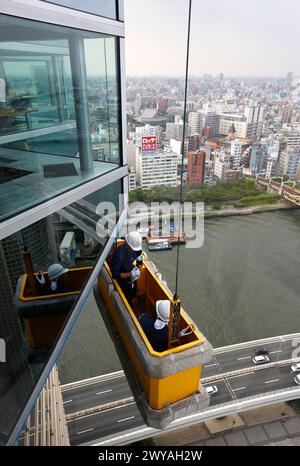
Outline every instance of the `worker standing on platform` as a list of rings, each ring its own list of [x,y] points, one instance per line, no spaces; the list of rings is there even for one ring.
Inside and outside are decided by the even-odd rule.
[[[168,350],[168,325],[170,317],[170,310],[171,304],[169,300],[158,300],[156,303],[156,319],[150,315],[145,313],[140,316],[138,320],[145,334],[154,350],[158,352],[162,352]]]
[[[125,237],[125,243],[116,249],[112,258],[110,266],[113,278],[117,280],[130,304],[133,305],[133,300],[136,295],[137,288],[136,287],[136,281],[140,276],[142,265],[142,236],[136,231],[128,233]],[[132,265],[136,261],[136,266]]]

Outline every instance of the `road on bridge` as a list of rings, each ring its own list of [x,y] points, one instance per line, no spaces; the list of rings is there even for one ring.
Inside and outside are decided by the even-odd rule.
[[[91,414],[85,414],[68,421],[68,427],[71,445],[77,445],[98,440],[104,437],[144,425],[142,418],[134,402],[124,374],[120,371],[109,376],[104,376],[81,383],[70,384],[62,387],[65,412],[67,416],[71,414],[97,406],[101,406],[101,411]],[[219,393],[211,397],[211,406],[256,395],[295,386],[289,364],[281,367],[271,367],[251,373],[237,375],[210,381],[205,385],[216,385]],[[250,343],[241,347],[237,344],[231,347],[215,350],[213,360],[203,369],[202,378],[213,377],[233,371],[250,368],[254,366],[252,359],[254,349],[259,346],[267,346],[270,350],[269,358],[271,363],[291,359],[292,355],[294,338],[280,337],[276,340],[257,343]],[[130,402],[124,405],[112,406],[113,402],[127,398]]]

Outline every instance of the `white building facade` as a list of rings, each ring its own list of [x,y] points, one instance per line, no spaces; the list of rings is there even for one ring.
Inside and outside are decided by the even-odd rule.
[[[144,153],[140,152],[137,156],[137,182],[138,186],[144,189],[150,188],[154,186],[170,186],[177,187],[177,176],[178,154],[172,151],[170,147],[165,147],[164,150],[153,153]]]
[[[239,140],[235,139],[237,140],[232,141],[231,144],[231,153],[230,158],[231,162],[230,165],[232,169],[238,169],[241,167],[242,153],[242,146]]]

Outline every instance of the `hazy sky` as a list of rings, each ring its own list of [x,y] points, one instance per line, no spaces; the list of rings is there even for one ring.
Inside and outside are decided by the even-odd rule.
[[[193,0],[191,33],[190,74],[198,75],[204,73],[251,76],[285,76],[288,71],[293,71],[295,75],[300,75],[300,0]],[[184,75],[188,10],[188,0],[125,0],[126,71],[128,75]]]

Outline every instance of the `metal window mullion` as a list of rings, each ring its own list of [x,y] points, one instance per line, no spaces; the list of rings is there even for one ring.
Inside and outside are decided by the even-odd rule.
[[[46,444],[46,407],[45,392],[45,388],[43,388],[41,394],[41,416],[40,421],[41,437],[41,441],[40,445],[45,446]]]
[[[29,446],[30,444],[30,436],[31,420],[31,416],[29,416],[27,420],[26,425],[24,439],[24,446]]]
[[[119,79],[120,83],[119,88],[119,93],[121,101],[120,128],[122,132],[121,137],[122,145],[121,149],[122,157],[122,165],[128,165],[127,142],[127,117],[126,108],[127,104],[126,95],[126,84],[125,61],[125,40],[119,37],[117,50],[119,55]]]
[[[0,240],[18,231],[31,224],[36,222],[49,215],[94,192],[101,189],[110,184],[122,178],[127,175],[127,167],[119,167],[109,172],[100,175],[92,180],[81,184],[78,187],[70,189],[65,192],[56,196],[52,199],[46,201],[39,205],[25,211],[7,220],[0,223]]]
[[[55,365],[55,388],[56,410],[57,415],[56,413],[57,418],[56,419],[58,434],[57,441],[57,445],[64,445],[64,421],[63,423],[64,418],[63,414],[64,410],[62,402],[62,397],[60,387],[59,385],[58,374],[57,366]]]
[[[50,393],[50,445],[53,446],[56,444],[57,433],[56,430],[56,421],[55,400],[55,389],[53,376],[54,368],[53,368],[51,372],[49,377]]]
[[[84,45],[84,39],[74,35],[68,39],[69,45],[71,70],[74,98],[75,112],[77,127],[77,133],[80,158],[80,166],[82,171],[92,171],[93,167],[92,150],[90,126],[90,118],[88,105],[87,84],[86,63]]]
[[[34,446],[35,446],[39,445],[40,427],[40,413],[41,401],[39,397],[38,399],[35,406],[34,413]]]
[[[51,427],[50,408],[50,387],[49,376],[46,385],[46,445],[49,446],[50,446],[50,437]]]
[[[35,0],[1,0],[1,13],[21,18],[43,22],[55,25],[62,26],[99,33],[117,36],[124,36],[124,23],[119,21],[79,11],[48,3]]]

